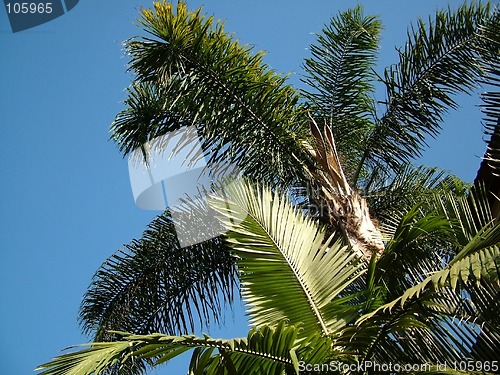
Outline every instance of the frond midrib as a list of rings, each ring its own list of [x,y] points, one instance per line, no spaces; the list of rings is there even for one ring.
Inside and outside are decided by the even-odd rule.
[[[285,260],[288,266],[294,274],[295,278],[300,286],[311,308],[314,315],[319,323],[324,334],[326,335],[330,332],[327,327],[319,309],[305,282],[301,276],[300,277],[299,271],[292,263],[281,245],[279,244],[268,230],[252,212],[245,207],[238,204],[252,219],[263,230]]]

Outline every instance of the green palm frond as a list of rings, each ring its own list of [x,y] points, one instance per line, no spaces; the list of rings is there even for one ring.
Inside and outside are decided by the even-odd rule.
[[[445,191],[440,194],[435,194],[434,197],[428,200],[430,206],[440,215],[444,216],[448,220],[453,231],[454,246],[462,247],[469,243],[485,226],[490,226],[494,219],[487,198],[487,192],[480,185],[476,185],[473,189],[469,190],[467,194],[457,194],[453,191]]]
[[[350,308],[341,308],[334,303],[336,297],[365,271],[366,265],[358,259],[357,255],[339,242],[332,243],[324,238],[324,231],[313,221],[295,209],[287,199],[278,192],[273,192],[267,187],[257,188],[246,182],[231,184],[225,191],[226,197],[215,197],[211,205],[222,215],[221,219],[226,228],[230,231],[227,235],[229,244],[238,258],[237,264],[242,284],[242,295],[247,304],[252,323],[256,325],[275,324],[284,319],[294,323],[303,322],[303,336],[319,332],[326,335],[335,332],[355,316]]]
[[[384,252],[377,262],[377,283],[383,282],[387,284],[389,298],[395,298],[409,288],[423,280],[426,274],[433,272],[440,263],[449,255],[448,241],[454,237],[448,221],[444,216],[433,213],[424,213],[420,204],[415,206],[406,213],[396,227],[391,239],[387,244]]]
[[[500,134],[500,92],[489,92],[482,95],[484,103],[482,106],[486,116],[485,123],[485,135],[490,137],[487,143],[487,151],[484,160],[489,169],[491,174],[496,177],[500,176],[500,146],[499,142]],[[500,63],[499,65],[499,77],[500,75]]]
[[[498,283],[500,276],[500,248],[497,243],[500,243],[500,224],[492,224],[485,227],[475,236],[471,240],[445,267],[438,269],[421,281],[405,291],[402,295],[388,303],[365,315],[358,320],[358,324],[367,320],[382,312],[390,311],[396,307],[403,308],[406,303],[411,303],[427,292],[433,293],[438,291],[443,288],[447,288],[454,292],[460,284],[467,291],[467,284],[472,281],[478,285],[483,280],[491,284]]]
[[[331,351],[331,342],[326,338],[315,336],[297,342],[296,336],[300,329],[294,326],[286,326],[283,322],[274,327],[265,326],[252,329],[246,338],[236,339],[214,339],[207,336],[199,337],[190,335],[174,336],[160,334],[136,335],[120,332],[113,332],[121,337],[121,341],[111,342],[98,342],[84,345],[86,349],[61,355],[50,362],[39,366],[36,370],[44,370],[39,375],[85,375],[96,374],[112,367],[119,369],[124,365],[139,359],[150,359],[155,367],[189,350],[200,348],[196,353],[196,358],[192,363],[191,373],[211,375],[220,374],[242,375],[249,374],[273,374],[298,373],[298,358],[309,363],[322,362]],[[218,353],[213,356],[213,349],[217,349]],[[208,355],[203,358],[203,353]],[[205,352],[203,348],[210,351]]]
[[[338,344],[359,351],[368,359],[408,363],[453,361],[468,358],[479,360],[491,360],[499,347],[494,343],[500,329],[498,319],[492,311],[498,308],[500,265],[500,225],[494,224],[485,194],[479,189],[468,195],[454,192],[445,188],[442,192],[429,195],[427,203],[414,206],[401,220],[395,230],[392,240],[387,243],[385,252],[376,262],[375,284],[386,289],[383,295],[387,301],[361,317],[356,326],[345,328],[338,340]]]
[[[500,295],[498,287],[499,265],[500,254],[498,248],[489,248],[477,253],[480,259],[486,263],[473,265],[469,256],[443,272],[437,272],[433,275],[437,278],[438,287],[434,289],[431,277],[407,291],[400,297],[390,303],[384,305],[361,317],[355,326],[346,327],[335,343],[344,347],[348,351],[356,351],[365,360],[371,360],[381,363],[442,363],[467,359],[481,361],[490,361],[496,359],[498,346],[497,342],[499,326],[481,311],[491,314],[488,310],[479,311],[475,302],[470,300],[469,291],[474,288],[485,291],[489,286],[493,286],[492,292],[482,294],[498,312],[498,299]],[[483,277],[479,281],[472,275],[474,266],[485,268]],[[454,277],[458,281],[455,291],[451,287]],[[486,289],[478,284],[487,285]]]
[[[473,193],[456,195],[449,191],[429,197],[426,207],[417,204],[402,217],[384,253],[377,263],[378,274],[389,287],[392,293],[401,293],[401,300],[404,295],[418,295],[431,281],[435,289],[448,285],[455,289],[459,275],[466,284],[469,274],[478,281],[493,271],[491,261],[495,261],[496,247],[500,240],[500,226],[494,223],[485,194],[479,188]],[[478,251],[487,251],[480,256]]]
[[[112,137],[118,144],[121,151],[126,155],[146,142],[188,124],[197,127],[202,146],[211,165],[215,167],[219,162],[232,163],[252,177],[265,180],[271,183],[293,181],[302,171],[302,165],[309,158],[300,145],[309,136],[306,113],[298,103],[299,97],[297,91],[285,83],[287,78],[274,72],[263,62],[263,52],[253,53],[250,47],[241,44],[224,30],[224,25],[201,13],[201,8],[193,12],[188,11],[185,4],[180,1],[175,10],[172,4],[158,1],[154,3],[154,10],[143,9],[140,22],[153,38],[135,38],[127,42],[126,47],[131,58],[130,69],[137,77],[126,102],[129,107],[117,116],[112,126]]]
[[[381,23],[376,17],[364,15],[360,5],[355,8],[348,10],[331,19],[330,23],[323,28],[322,33],[317,36],[317,44],[310,46],[312,57],[305,60],[304,68],[307,76],[303,81],[311,88],[303,92],[308,101],[312,111],[319,124],[325,122],[330,126],[335,138],[337,147],[344,163],[344,168],[349,176],[353,177],[361,155],[355,145],[363,142],[363,138],[372,126],[375,109],[373,97],[373,82],[377,79],[373,71],[376,60]]]
[[[405,303],[413,298],[418,298],[427,288],[432,286],[436,291],[441,288],[448,287],[455,291],[458,282],[467,283],[469,279],[473,279],[478,283],[481,279],[485,279],[489,282],[498,282],[500,275],[499,269],[500,267],[500,247],[496,246],[491,246],[462,257],[458,258],[447,267],[426,278],[420,283],[406,290],[404,294],[389,303],[382,306],[373,312],[365,315],[358,322],[360,323],[376,314],[379,311],[386,310],[390,310],[398,304],[402,307]]]
[[[447,264],[469,244],[485,228],[491,227],[493,219],[485,193],[478,187],[472,192],[464,190],[465,186],[454,178],[442,180],[437,179],[437,185],[424,187],[419,191],[419,178],[415,187],[416,195],[407,197],[406,203],[418,202],[403,215],[394,210],[391,217],[382,217],[382,224],[386,236],[391,239],[387,242],[385,251],[377,262],[378,275],[390,286],[391,298],[395,298],[409,288],[422,281],[430,274],[440,269]],[[484,241],[483,246],[495,245],[494,239],[487,244]],[[404,213],[405,201],[402,197],[401,202]]]
[[[141,239],[132,241],[127,247],[111,256],[96,273],[81,305],[80,321],[86,333],[92,333],[97,341],[106,341],[114,338],[107,333],[108,330],[121,330],[143,334],[155,332],[165,332],[171,334],[188,333],[194,331],[197,319],[202,325],[214,320],[218,323],[224,301],[228,302],[233,299],[236,286],[236,275],[233,258],[219,237],[185,248],[180,248],[173,223],[167,213],[156,218],[148,227]]]
[[[500,50],[500,36],[488,30],[497,26],[500,15],[491,5],[474,2],[462,5],[456,12],[450,10],[437,12],[435,18],[427,23],[422,20],[409,31],[408,41],[400,53],[400,62],[385,70],[383,81],[387,89],[386,111],[369,135],[365,146],[364,161],[373,162],[380,166],[385,165],[396,168],[402,163],[418,156],[425,145],[425,137],[437,135],[441,126],[443,114],[450,108],[457,108],[453,95],[460,93],[471,93],[481,80],[495,50],[497,57]],[[488,48],[488,55],[483,51]]]
[[[190,374],[216,375],[221,373],[220,369],[224,366],[224,374],[244,375],[249,374],[299,374],[299,361],[310,363],[322,363],[332,356],[332,343],[330,339],[316,335],[311,336],[304,339],[296,339],[302,329],[293,327],[287,327],[283,321],[276,326],[262,326],[251,330],[246,341],[246,346],[237,347],[233,345],[230,351],[218,349],[218,353],[214,355],[212,348],[200,348],[193,356],[190,367]]]
[[[375,358],[380,361],[394,360],[408,363],[457,361],[467,358],[486,361],[495,359],[499,326],[485,314],[477,308],[471,292],[475,289],[484,291],[496,285],[496,290],[482,294],[498,310],[500,263],[500,247],[492,246],[478,251],[459,260],[428,277],[420,283],[405,291],[403,295],[363,316],[357,322],[357,327],[351,327],[342,336],[347,344],[363,352],[366,359]],[[480,351],[474,349],[480,339],[482,343]]]
[[[381,221],[400,216],[402,212],[406,212],[412,207],[417,204],[422,204],[431,199],[438,193],[450,191],[454,193],[465,195],[468,186],[457,178],[437,168],[434,168],[422,166],[416,167],[410,164],[403,164],[396,170],[392,174],[388,175],[379,170],[374,170],[366,185],[363,188],[363,194],[366,198],[370,208],[374,212]]]

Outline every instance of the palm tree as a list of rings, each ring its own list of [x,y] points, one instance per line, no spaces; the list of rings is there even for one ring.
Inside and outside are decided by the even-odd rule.
[[[456,107],[455,94],[472,92],[482,84],[498,87],[500,74],[500,12],[489,3],[465,4],[455,11],[440,11],[427,23],[421,20],[409,30],[407,45],[399,51],[399,61],[379,75],[374,70],[381,26],[376,17],[364,16],[360,7],[338,14],[324,29],[305,64],[307,91],[299,92],[263,63],[263,54],[241,45],[224,31],[224,24],[202,14],[201,8],[191,13],[182,1],[176,6],[156,1],[153,10],[142,9],[140,22],[149,36],[127,41],[131,71],[137,76],[128,91],[127,108],[115,118],[111,134],[124,155],[145,147],[157,138],[185,126],[195,126],[211,167],[225,160],[238,166],[243,177],[219,194],[212,194],[208,204],[217,212],[227,234],[181,249],[169,211],[153,220],[142,236],[111,256],[97,272],[82,302],[80,320],[84,331],[93,335],[94,342],[39,367],[43,374],[140,373],[149,365],[154,366],[193,349],[189,374],[245,374],[394,372],[447,373],[498,372],[500,243],[498,188],[500,117],[498,92],[483,95],[488,149],[473,186],[434,168],[416,167],[410,163],[424,150],[426,137],[438,135],[445,111]],[[246,338],[227,340],[191,335],[201,326],[220,319],[224,305],[233,301],[239,292],[246,304],[252,327]],[[379,106],[373,98],[375,81],[385,85],[387,97]]]

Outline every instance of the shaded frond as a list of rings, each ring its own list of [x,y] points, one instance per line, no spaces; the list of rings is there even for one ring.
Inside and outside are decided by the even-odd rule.
[[[474,280],[478,282],[483,279],[490,283],[498,283],[500,276],[500,248],[497,243],[500,243],[500,226],[498,224],[490,228],[485,229],[475,237],[472,240],[447,266],[427,277],[421,282],[406,290],[404,294],[385,305],[380,307],[374,311],[361,317],[358,321],[359,324],[381,311],[390,310],[398,305],[403,307],[406,302],[418,297],[425,291],[429,289],[436,291],[447,286],[452,290],[456,289],[458,283],[466,284],[469,280]]]
[[[106,341],[114,337],[106,332],[110,330],[124,330],[140,334],[163,332],[170,334],[189,333],[194,330],[196,321],[207,324],[212,320],[219,322],[223,300],[231,302],[236,286],[234,260],[220,238],[215,238],[211,240],[185,248],[180,248],[173,223],[167,213],[156,218],[148,227],[141,239],[133,241],[122,250],[111,256],[96,273],[81,305],[80,322],[85,332],[93,334],[96,341]]]
[[[491,312],[499,307],[500,288],[498,282],[500,274],[500,226],[493,223],[485,195],[479,189],[473,194],[456,194],[450,190],[445,190],[429,197],[428,201],[414,207],[401,219],[393,235],[393,239],[387,243],[386,250],[376,263],[375,284],[385,288],[385,304],[374,306],[374,310],[362,316],[354,327],[347,327],[339,337],[339,344],[361,352],[367,360],[372,360],[408,363],[453,361],[468,358],[479,360],[492,360],[498,348],[494,341],[499,334],[498,318]]]
[[[484,103],[482,106],[483,111],[486,116],[485,121],[485,135],[490,138],[487,141],[487,150],[484,157],[484,161],[488,167],[492,177],[499,178],[500,174],[500,146],[499,142],[500,134],[500,92],[489,92],[482,95]]]
[[[467,192],[464,185],[453,179],[437,180],[434,186],[420,186],[417,178],[414,196],[401,197],[401,213],[394,208],[391,217],[383,216],[382,226],[389,241],[384,252],[377,263],[378,274],[390,288],[390,297],[395,298],[409,288],[422,281],[430,274],[440,269],[451,260],[485,228],[490,228],[493,219],[484,193],[479,188],[472,192]],[[405,205],[417,202],[404,215]],[[490,241],[486,246],[496,244]]]
[[[388,176],[379,170],[374,170],[366,185],[363,189],[363,194],[366,198],[372,212],[375,212],[379,220],[383,220],[397,217],[401,212],[405,212],[416,204],[421,204],[435,196],[439,192],[452,191],[465,194],[467,187],[455,177],[448,174],[444,171],[434,168],[422,166],[416,167],[410,164],[403,164],[392,174]]]
[[[448,242],[454,237],[448,221],[444,216],[433,213],[425,213],[420,209],[420,205],[416,205],[401,219],[396,228],[392,238],[387,244],[384,252],[377,263],[377,281],[383,280],[389,290],[387,292],[390,298],[395,298],[409,288],[423,280],[427,274],[434,271],[448,254],[450,250],[447,246]]]
[[[452,191],[445,191],[440,194],[436,194],[433,199],[429,199],[429,204],[437,213],[446,217],[453,231],[453,237],[454,241],[451,241],[452,246],[462,247],[467,245],[484,227],[490,226],[493,220],[492,212],[488,203],[487,192],[479,185],[477,185],[467,193],[469,194],[457,194]]]

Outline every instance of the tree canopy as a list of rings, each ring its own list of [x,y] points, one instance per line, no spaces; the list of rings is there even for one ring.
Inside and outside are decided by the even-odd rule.
[[[325,373],[357,373],[348,366],[368,362],[403,366],[425,365],[412,373],[498,373],[500,285],[499,160],[500,113],[497,89],[500,85],[500,12],[492,3],[468,2],[455,10],[446,9],[411,26],[397,62],[378,74],[375,70],[382,24],[375,16],[365,16],[361,6],[340,13],[327,23],[304,63],[306,90],[299,91],[264,63],[264,54],[240,43],[224,29],[224,24],[181,2],[175,5],[159,0],[152,9],[142,9],[140,22],[147,35],[128,40],[126,46],[134,76],[123,110],[111,125],[112,137],[125,157],[138,148],[146,158],[151,143],[160,136],[194,125],[204,151],[191,158],[205,158],[212,168],[229,161],[242,171],[236,182],[208,194],[208,203],[227,232],[199,244],[180,247],[170,209],[152,221],[142,236],[111,256],[96,273],[81,305],[80,320],[84,331],[95,341],[38,367],[42,375],[110,373],[139,374],[188,350],[193,351],[189,374],[303,374],[303,364],[315,365],[309,371],[320,373],[329,362],[344,365]],[[487,151],[473,185],[443,171],[413,164],[426,146],[426,138],[440,133],[445,112],[457,108],[456,95],[471,94],[481,86],[494,90],[483,94]],[[252,327],[246,338],[222,339],[193,335],[198,326],[220,320],[224,306],[242,295]],[[468,361],[475,367],[441,369],[438,364]],[[376,84],[386,87],[386,99],[376,102],[374,90]],[[195,216],[198,207],[183,207]]]

